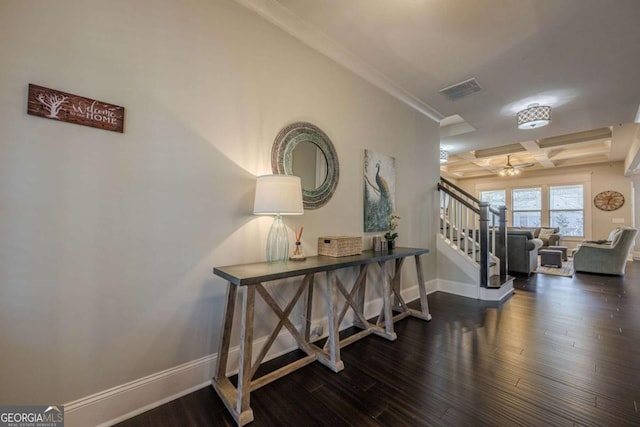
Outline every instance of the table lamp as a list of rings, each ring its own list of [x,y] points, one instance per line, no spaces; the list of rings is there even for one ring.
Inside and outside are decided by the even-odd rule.
[[[303,208],[301,182],[300,177],[291,175],[265,175],[257,177],[256,190],[254,204],[254,215],[276,215],[269,232],[266,249],[268,262],[274,262],[287,261],[289,254],[288,232],[281,215],[303,215]]]

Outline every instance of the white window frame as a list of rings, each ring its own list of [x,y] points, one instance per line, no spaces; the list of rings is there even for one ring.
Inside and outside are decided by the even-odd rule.
[[[542,226],[549,226],[549,212],[548,197],[544,196],[548,194],[548,186],[573,185],[582,184],[584,189],[584,237],[563,236],[561,241],[579,243],[586,239],[592,238],[592,233],[591,174],[572,174],[560,176],[545,176],[534,178],[500,178],[490,179],[485,182],[479,183],[475,185],[475,194],[479,197],[480,191],[499,190],[506,190],[506,205],[508,210],[512,208],[511,189],[529,187],[543,187],[542,208]],[[508,214],[507,217],[508,220],[507,225],[512,227],[512,215]]]
[[[584,239],[586,225],[585,216],[585,197],[584,199],[585,188],[584,184],[564,184],[548,185],[547,198],[549,206],[547,223],[551,225],[551,218],[552,212],[570,212],[581,211],[583,220],[582,235],[576,236],[567,236],[567,237]],[[568,186],[583,186],[583,198],[582,209],[553,209],[550,207],[551,193],[551,187],[565,187]]]
[[[540,186],[520,186],[518,187],[513,187],[510,189],[511,195],[511,223],[515,225],[515,216],[516,212],[539,212],[540,218],[540,226],[543,226],[544,222],[543,209],[543,202],[544,196],[543,198],[544,189]],[[519,190],[539,190],[540,198],[540,209],[532,210],[516,210],[513,206],[513,192]]]
[[[496,189],[494,190],[483,190],[478,192],[478,199],[482,201],[482,192],[488,192],[493,191],[491,192],[500,191],[504,192],[505,206],[507,206],[506,202],[507,198],[507,192],[503,189]]]

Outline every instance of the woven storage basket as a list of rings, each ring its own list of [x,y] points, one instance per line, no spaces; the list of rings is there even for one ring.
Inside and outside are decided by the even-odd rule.
[[[322,255],[334,257],[340,257],[354,255],[362,253],[362,237],[344,236],[327,236],[318,238],[318,255]]]

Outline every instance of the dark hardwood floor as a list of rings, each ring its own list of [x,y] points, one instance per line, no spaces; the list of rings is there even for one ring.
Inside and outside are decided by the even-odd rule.
[[[254,426],[505,426],[516,425],[539,426],[640,426],[640,262],[629,263],[625,278],[579,273],[572,278],[540,275],[516,277],[514,295],[501,304],[488,303],[438,292],[428,296],[433,320],[429,323],[410,318],[396,323],[397,342],[390,342],[375,336],[370,336],[341,350],[346,369],[337,375],[320,364],[312,364],[252,393],[251,402],[255,417]],[[120,423],[121,427],[154,426],[202,426],[235,425],[210,386]]]

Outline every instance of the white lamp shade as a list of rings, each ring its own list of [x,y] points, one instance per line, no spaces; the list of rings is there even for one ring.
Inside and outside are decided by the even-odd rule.
[[[303,214],[303,207],[301,181],[300,177],[291,175],[264,175],[257,177],[256,190],[254,204],[254,214],[261,215],[299,215]]]

